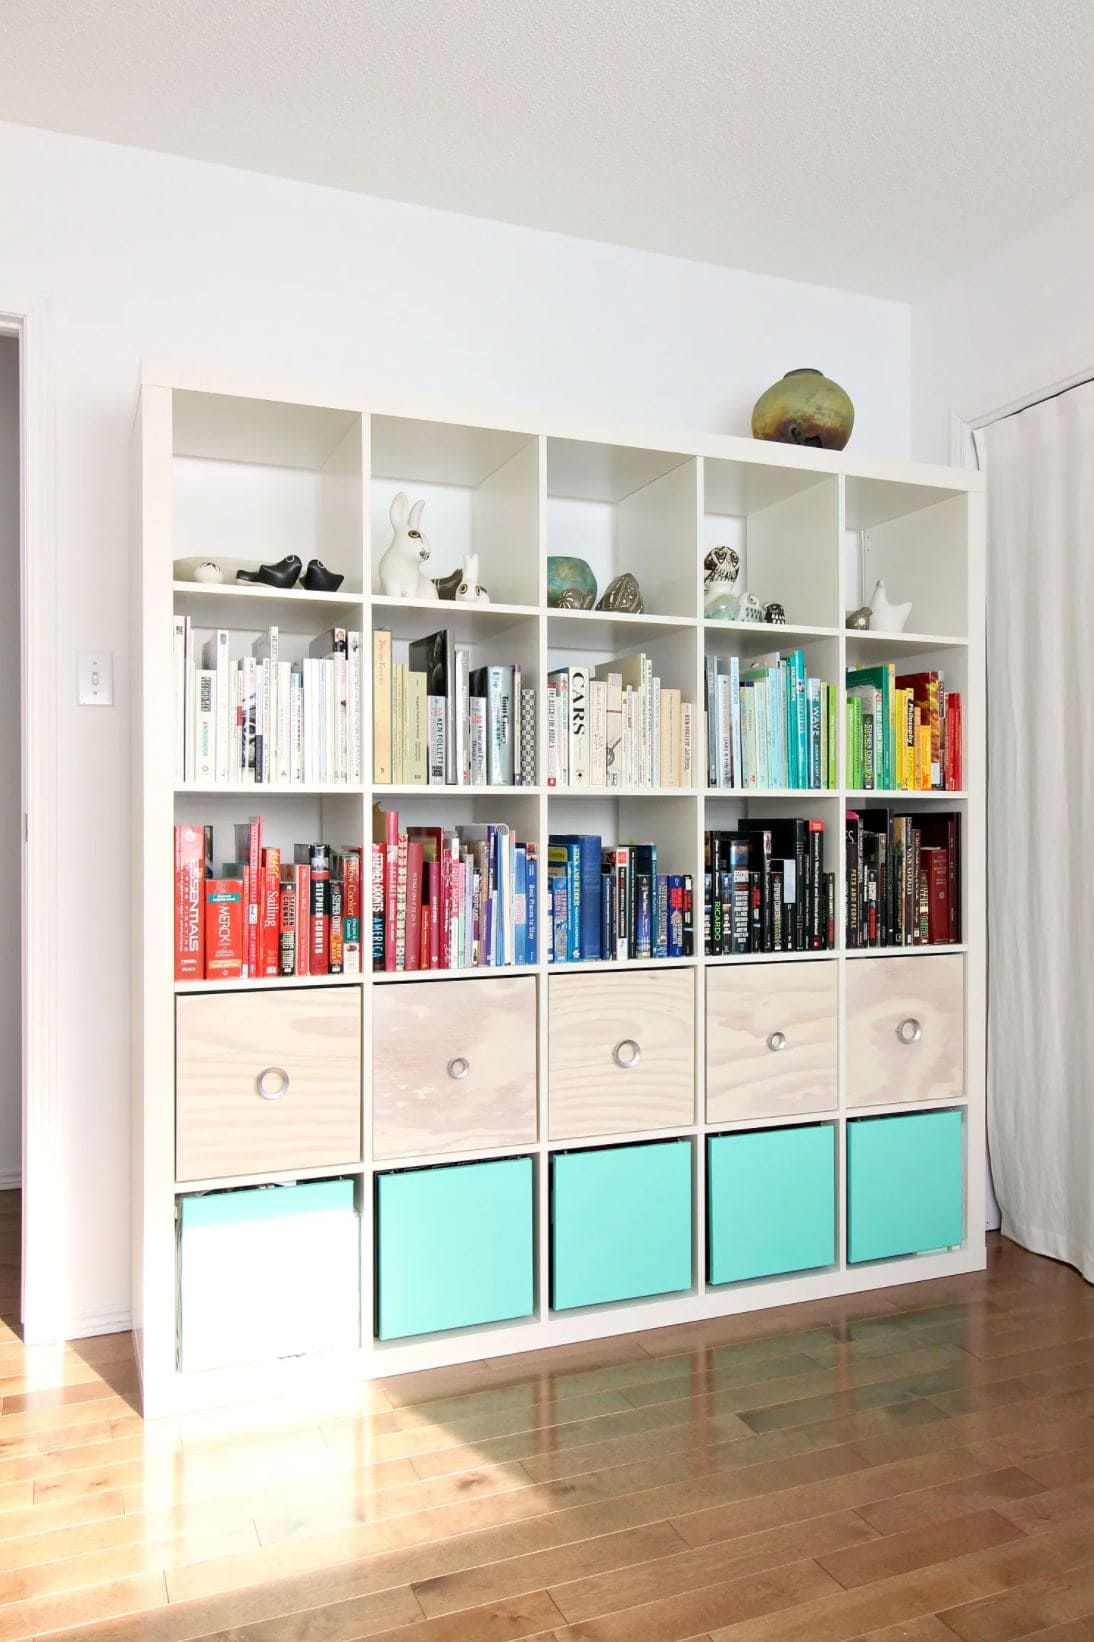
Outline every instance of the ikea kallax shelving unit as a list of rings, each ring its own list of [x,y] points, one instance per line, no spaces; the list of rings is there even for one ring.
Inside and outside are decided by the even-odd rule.
[[[290,1390],[325,1396],[375,1376],[967,1271],[984,1264],[984,904],[983,483],[972,473],[697,434],[539,416],[214,371],[145,367],[135,423],[136,521],[134,716],[135,963],[134,1170],[135,1322],[147,1412],[160,1413]],[[706,792],[702,759],[691,790],[563,793],[545,788],[545,712],[538,712],[538,785],[509,788],[176,789],[168,722],[172,611],[202,626],[313,635],[331,624],[390,628],[397,643],[448,625],[486,658],[521,661],[526,684],[569,660],[647,649],[664,678],[702,704],[704,653],[756,655],[801,643],[812,672],[841,685],[846,666],[894,659],[907,671],[941,666],[965,702],[965,787],[961,793],[902,795],[901,808],[963,812],[962,944],[945,950],[845,951],[765,957],[704,958],[691,959],[298,982],[174,983],[172,826],[178,819],[226,824],[261,812],[273,841],[367,842],[374,800],[419,823],[503,819],[544,848],[552,830],[658,840],[664,860],[702,884],[702,834],[749,813],[820,817],[842,909],[844,815],[866,796],[847,791]],[[353,1182],[361,1260],[350,1340],[226,1367],[178,1367],[178,1210],[200,1194],[301,1179]],[[269,1116],[260,1098],[230,1107],[235,1149],[176,1143],[176,1089],[195,1055],[207,1113],[242,1064],[244,1095],[279,1032],[301,1035],[311,1068],[262,1168],[246,1168],[248,1125]],[[389,539],[387,512],[396,489],[424,497],[436,575],[476,550],[491,606],[420,605],[379,596],[376,567]],[[172,560],[188,554],[274,560],[293,550],[345,573],[337,595],[173,583]],[[583,555],[600,579],[631,569],[645,593],[645,615],[563,612],[546,607],[548,553]],[[702,556],[719,541],[739,548],[747,588],[786,607],[785,629],[703,621]],[[486,1273],[477,1315],[501,1318],[463,1327],[451,1275],[421,1269],[432,1215],[442,1215],[469,1272],[486,1246],[512,1255],[512,1223],[489,1218],[501,1202],[517,1220],[518,1269]],[[881,574],[893,600],[912,598],[911,632],[845,632],[843,616]],[[648,1033],[648,1052],[637,1070],[612,1062],[613,1045]],[[449,1056],[472,1063],[466,1086],[443,1085]],[[369,679],[365,676],[363,773],[371,779]],[[902,1045],[895,1028],[922,1016],[922,1039]],[[408,1104],[395,1087],[433,1094]],[[790,1053],[766,1051],[778,1031]]]

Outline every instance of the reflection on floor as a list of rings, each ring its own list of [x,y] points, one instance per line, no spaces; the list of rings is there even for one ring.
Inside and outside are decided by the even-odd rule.
[[[23,1349],[16,1330],[19,1236],[18,1195],[0,1195],[0,1254],[6,1322],[0,1338],[0,1642],[79,1630],[100,1642],[179,1642],[229,1632],[240,1642],[345,1642],[365,1636],[415,1642],[917,1642],[1094,1639],[1094,1291],[1073,1272],[994,1238],[989,1273],[408,1377],[363,1389],[354,1409],[310,1417],[260,1408],[144,1426],[133,1409],[134,1375],[128,1337],[110,1336],[56,1349]]]

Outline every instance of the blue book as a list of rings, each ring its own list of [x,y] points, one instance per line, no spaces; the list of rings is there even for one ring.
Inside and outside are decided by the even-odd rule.
[[[551,846],[565,846],[572,869],[575,904],[573,920],[576,950],[572,955],[584,961],[598,961],[601,957],[600,921],[601,907],[601,837],[592,835],[551,835]]]
[[[652,933],[652,906],[653,900],[651,879],[646,874],[635,874],[634,915],[635,928],[634,943],[634,957],[641,959],[647,959],[653,956]]]
[[[513,907],[514,913],[514,963],[518,965],[528,964],[528,933],[527,868],[525,845],[519,844],[515,847],[514,858]]]
[[[657,914],[656,919],[656,937],[653,947],[653,958],[667,958],[669,954],[669,881],[667,875],[658,875],[655,881]]]
[[[526,940],[528,963],[535,964],[538,960],[538,862],[534,845],[528,845],[526,851],[527,935]]]
[[[684,957],[684,880],[682,875],[674,874],[667,877],[668,894],[667,957]]]

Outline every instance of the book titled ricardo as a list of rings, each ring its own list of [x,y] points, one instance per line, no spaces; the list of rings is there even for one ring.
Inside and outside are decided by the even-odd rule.
[[[656,844],[648,843],[605,847],[599,835],[552,834],[549,840],[547,866],[547,900],[551,939],[547,959],[551,964],[689,957],[694,953],[693,886],[691,875],[659,873]]]

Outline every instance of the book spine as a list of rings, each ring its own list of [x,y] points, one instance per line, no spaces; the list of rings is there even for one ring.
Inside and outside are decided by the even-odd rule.
[[[360,632],[352,631],[347,634],[347,779],[355,785],[362,781],[362,720],[360,638]]]
[[[455,680],[453,694],[454,727],[453,739],[454,773],[457,784],[467,786],[471,781],[471,761],[469,731],[469,677],[470,657],[468,649],[463,646],[457,646],[454,652],[454,666]]]
[[[205,920],[204,897],[205,838],[203,828],[190,825],[178,825],[174,831],[175,873],[175,954],[174,975],[176,980],[195,980],[203,978],[205,971]]]
[[[385,938],[384,893],[385,871],[385,846],[377,842],[371,845],[371,921],[372,943],[372,967],[374,971],[384,971]]]
[[[431,695],[427,698],[428,714],[428,785],[444,785],[446,778],[446,748],[447,744],[446,699],[442,696]]]
[[[428,966],[432,971],[441,968],[441,924],[442,906],[441,883],[441,861],[431,861],[428,866]]]
[[[310,869],[311,894],[310,907],[310,927],[311,939],[309,966],[311,975],[323,975],[329,973],[330,949],[330,874],[328,866],[317,866],[313,858]]]
[[[398,964],[398,892],[399,856],[398,815],[394,810],[386,813],[384,881],[384,968],[386,972],[395,972]]]
[[[558,753],[558,713],[557,690],[554,683],[548,683],[546,692],[547,706],[546,728],[547,732],[547,766],[546,783],[549,789],[559,786]]]
[[[212,879],[204,882],[205,911],[206,977],[209,981],[241,978],[243,968],[243,925],[242,910],[243,884],[237,879]]]
[[[329,908],[329,942],[328,971],[331,975],[344,973],[344,929],[345,883],[343,878],[331,875],[328,886]]]
[[[261,955],[261,973],[267,978],[277,977],[281,971],[279,959],[281,851],[277,848],[269,847],[263,850],[263,891],[261,915],[262,926],[260,943]]]
[[[608,687],[605,679],[590,678],[588,682],[589,718],[589,785],[595,788],[604,788],[607,783],[607,709]]]
[[[590,767],[591,763],[589,713],[589,676],[587,667],[576,665],[569,668],[569,786],[587,788],[590,784]]]
[[[279,967],[278,972],[283,977],[292,977],[296,971],[296,886],[293,880],[285,879],[279,885],[279,944],[278,949]]]
[[[486,701],[484,697],[472,696],[470,700],[470,785],[475,786],[485,786],[487,782],[487,720]]]
[[[649,959],[652,955],[652,926],[653,922],[652,889],[649,874],[637,874],[635,880],[634,931],[634,956],[639,959]]]
[[[624,783],[625,756],[623,738],[622,682],[620,674],[609,672],[607,680],[606,733],[605,760],[606,770],[606,786],[617,787]]]
[[[294,868],[295,890],[295,940],[296,974],[305,978],[310,975],[311,941],[311,868],[305,863],[297,863]]]
[[[526,962],[535,965],[538,961],[538,941],[540,908],[539,887],[539,867],[537,846],[534,841],[529,841],[526,845],[527,942]]]
[[[403,972],[407,967],[408,865],[408,841],[406,833],[400,833],[398,840],[395,909],[396,907],[394,950],[396,971]]]
[[[520,719],[521,723],[520,746],[520,782],[522,786],[531,787],[536,786],[536,766],[537,760],[536,737],[537,726],[536,711],[536,692],[534,688],[522,687],[520,694]]]

